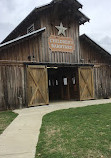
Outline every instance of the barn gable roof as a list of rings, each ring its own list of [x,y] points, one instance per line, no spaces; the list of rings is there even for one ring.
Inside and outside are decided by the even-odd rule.
[[[17,27],[2,41],[2,43],[7,42],[10,37],[16,32],[20,29],[20,27],[24,25],[24,23],[28,21],[28,20],[32,18],[44,10],[51,8],[55,5],[58,4],[62,3],[65,4],[65,3],[68,4],[73,8],[76,8],[76,12],[75,14],[77,18],[79,21],[79,23],[80,25],[86,23],[84,22],[88,22],[90,19],[80,11],[77,9],[82,8],[82,5],[76,0],[52,0],[51,2],[45,5],[38,7],[37,7],[33,10],[32,11]],[[75,9],[71,9],[73,10]]]
[[[80,41],[85,41],[90,45],[94,47],[102,54],[103,54],[108,57],[111,58],[111,54],[103,48],[98,44],[96,43],[98,42],[96,42],[89,37],[85,34],[84,34],[80,36]]]

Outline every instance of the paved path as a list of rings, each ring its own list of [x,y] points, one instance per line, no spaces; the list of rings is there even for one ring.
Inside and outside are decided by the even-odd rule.
[[[0,158],[33,158],[35,157],[36,145],[38,140],[39,132],[41,125],[42,121],[42,117],[46,114],[53,111],[61,109],[65,109],[77,107],[80,107],[88,105],[100,104],[107,103],[111,103],[111,99],[107,99],[105,100],[97,100],[87,101],[83,101],[73,102],[75,101],[65,102],[52,103],[48,106],[42,106],[30,108],[19,110],[15,110],[16,113],[19,113],[19,115],[4,132],[1,136],[0,134]]]

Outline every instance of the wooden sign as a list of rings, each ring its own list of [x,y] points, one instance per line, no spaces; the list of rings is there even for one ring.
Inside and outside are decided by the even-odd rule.
[[[74,50],[74,40],[71,38],[67,37],[63,37],[51,35],[49,38],[48,42],[49,44],[49,48],[50,48],[52,52],[71,52],[71,54]]]

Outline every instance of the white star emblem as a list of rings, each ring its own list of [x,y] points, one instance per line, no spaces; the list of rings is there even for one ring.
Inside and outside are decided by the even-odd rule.
[[[65,31],[68,29],[64,27],[63,26],[62,22],[61,21],[60,26],[54,26],[59,30],[58,35],[59,35],[63,34],[65,37]]]

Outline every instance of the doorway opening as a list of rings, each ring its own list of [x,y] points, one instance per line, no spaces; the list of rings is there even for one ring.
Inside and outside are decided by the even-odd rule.
[[[79,85],[78,72],[78,68],[74,67],[55,67],[51,68],[52,67],[48,68],[48,79],[49,95],[49,99],[50,101],[54,101],[71,100],[79,100]]]
[[[27,100],[28,106],[47,105],[49,104],[49,100],[52,101],[75,100],[87,100],[94,99],[94,90],[93,71],[93,67],[89,66],[85,67],[86,66],[78,67],[49,67],[42,65],[28,65],[27,68],[27,92],[26,97],[27,95]]]

